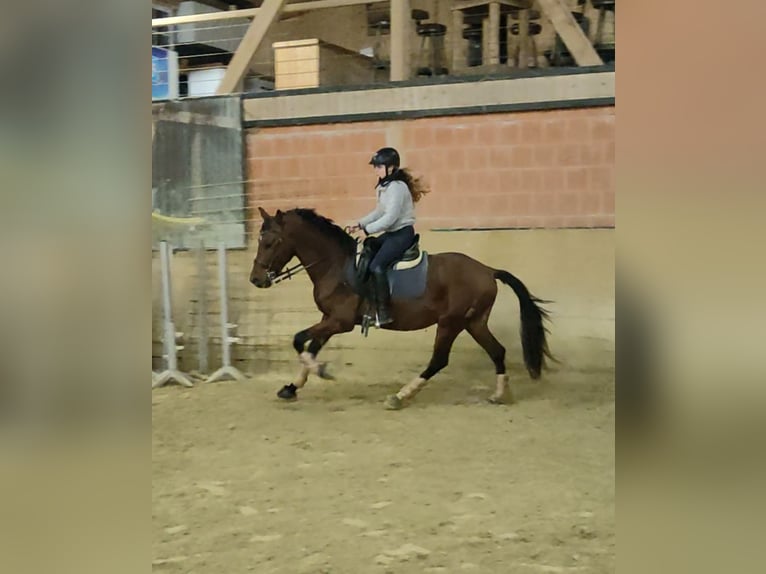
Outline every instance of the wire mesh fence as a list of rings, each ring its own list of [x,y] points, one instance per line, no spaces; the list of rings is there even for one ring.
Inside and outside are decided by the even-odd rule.
[[[155,287],[153,310],[153,380],[155,386],[172,381],[192,381],[193,377],[235,372],[231,363],[230,345],[235,342],[239,308],[229,309],[227,249],[245,249],[249,243],[243,159],[245,155],[239,97],[224,97],[161,102],[153,104],[152,139],[153,169],[152,180],[153,283]]]
[[[243,159],[244,153],[240,102],[237,97],[161,102],[153,105],[152,178],[153,211],[160,216],[178,219],[196,220],[197,226],[172,225],[156,216],[156,239],[171,240],[176,248],[197,248],[200,241],[205,248],[215,248],[222,242],[229,248],[244,248],[247,244],[245,186]]]

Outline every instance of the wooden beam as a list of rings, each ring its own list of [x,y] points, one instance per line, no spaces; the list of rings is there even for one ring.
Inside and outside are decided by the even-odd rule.
[[[492,0],[455,0],[452,6],[452,10],[463,10],[474,7],[487,5]],[[531,8],[534,0],[493,0],[501,4],[512,7],[526,9]]]
[[[495,65],[499,64],[499,57],[500,53],[499,48],[500,11],[500,4],[496,1],[489,2],[489,33],[490,35],[488,41],[488,63],[491,65]]]
[[[411,13],[410,0],[391,0],[390,11],[390,20],[391,24],[390,35],[390,81],[396,81],[406,80],[410,78],[410,39]]]
[[[452,13],[451,41],[452,53],[452,72],[461,70],[467,67],[466,51],[466,40],[463,39],[462,35],[464,24],[464,13],[458,10],[453,10]]]
[[[228,20],[240,18],[252,18],[261,10],[258,8],[249,9],[226,11],[179,16],[152,19],[152,28],[175,25],[215,21]]]
[[[569,10],[561,0],[537,0],[543,12],[553,25],[556,31],[579,66],[603,65],[603,61],[595,50],[593,46],[576,21]]]
[[[519,32],[517,41],[519,42],[519,47],[517,67],[520,69],[527,69],[529,62],[529,55],[528,51],[529,41],[529,10],[524,9],[519,11],[519,18],[518,22],[519,26]]]
[[[286,0],[264,0],[258,15],[249,26],[239,46],[235,52],[227,68],[223,78],[216,92],[217,96],[234,92],[248,70],[261,43],[271,25],[278,17],[284,7]]]
[[[363,4],[371,4],[386,1],[384,0],[315,0],[313,1],[301,2],[288,5],[285,10],[288,12],[318,9],[344,7]]]
[[[253,8],[251,9],[234,10],[173,17],[152,19],[152,28],[174,25],[245,18],[254,18],[263,8]],[[286,5],[283,9],[283,13],[295,13],[310,10],[342,7],[381,2],[386,0],[317,0],[313,1],[303,2]]]

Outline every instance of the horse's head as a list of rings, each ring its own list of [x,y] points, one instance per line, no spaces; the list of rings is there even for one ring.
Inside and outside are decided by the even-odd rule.
[[[260,213],[263,219],[259,237],[258,249],[253,264],[250,275],[250,282],[258,288],[267,288],[271,286],[275,277],[292,258],[295,254],[295,248],[285,230],[285,220],[283,212],[278,210],[274,216],[270,216],[266,211],[259,207]]]

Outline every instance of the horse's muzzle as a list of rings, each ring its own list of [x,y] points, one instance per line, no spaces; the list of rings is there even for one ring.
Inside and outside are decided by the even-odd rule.
[[[272,286],[272,281],[270,277],[266,277],[265,279],[261,279],[252,277],[251,276],[250,281],[255,287],[260,288],[268,288]]]

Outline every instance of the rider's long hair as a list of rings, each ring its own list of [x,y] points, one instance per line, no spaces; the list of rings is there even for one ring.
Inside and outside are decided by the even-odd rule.
[[[410,191],[413,203],[417,203],[425,194],[430,193],[430,189],[420,178],[413,175],[408,168],[401,168],[394,171],[387,179],[391,181],[397,180],[402,181],[407,185]]]

